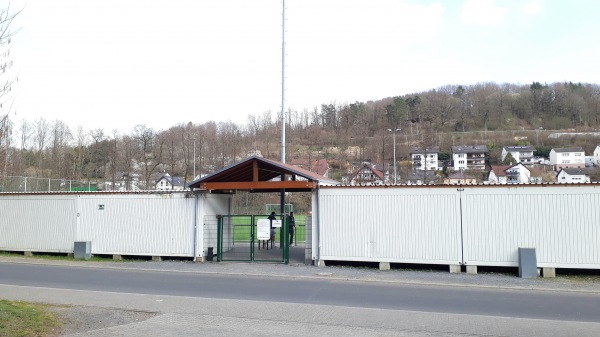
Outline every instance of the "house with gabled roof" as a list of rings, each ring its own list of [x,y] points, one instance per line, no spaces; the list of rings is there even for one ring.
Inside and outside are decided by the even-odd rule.
[[[348,181],[350,185],[384,185],[387,179],[384,173],[378,170],[372,165],[369,163],[363,163],[362,166],[348,177]]]
[[[591,181],[591,180],[586,170],[579,168],[562,168],[557,175],[557,183],[587,183]]]
[[[488,182],[492,184],[503,184],[526,183],[530,183],[531,179],[530,178],[531,174],[529,169],[520,162],[513,165],[492,165],[488,177]]]
[[[487,182],[491,184],[504,184],[508,183],[507,174],[506,175],[506,170],[512,166],[510,165],[491,165],[490,170],[488,177]]]
[[[563,168],[585,168],[585,153],[582,147],[572,147],[568,148],[554,148],[551,150],[549,155],[550,163],[554,168],[555,171],[558,171]]]
[[[510,153],[517,163],[521,163],[525,165],[530,165],[534,164],[534,152],[536,151],[535,147],[531,146],[504,146],[502,150],[501,157],[501,161],[504,161],[507,155]]]
[[[289,163],[290,165],[298,167],[318,174],[325,177],[329,177],[330,173],[330,169],[329,164],[326,159],[316,159],[312,160],[302,159],[292,159]]]
[[[325,177],[329,177],[329,172],[330,168],[328,163],[326,159],[320,159],[316,160],[312,160],[311,164],[310,165],[310,171],[318,174]]]
[[[181,178],[172,176],[167,173],[165,173],[155,180],[155,190],[184,190],[184,180]]]

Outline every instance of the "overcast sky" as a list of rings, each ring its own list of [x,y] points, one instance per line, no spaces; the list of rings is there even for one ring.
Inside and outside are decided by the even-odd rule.
[[[188,1],[118,0],[27,0],[11,0],[12,7],[26,5],[16,24],[22,28],[14,40],[13,54],[15,67],[19,70],[19,83],[14,87],[15,101],[11,118],[17,123],[24,118],[31,121],[42,116],[49,121],[62,120],[74,128],[117,130],[127,133],[138,123],[160,130],[185,122],[228,121],[245,125],[248,115],[272,111],[274,115],[281,110],[281,0],[192,0]],[[519,83],[567,81],[597,83],[600,76],[600,19],[600,1],[588,0],[498,0],[412,1],[390,0],[286,0],[286,108],[300,111],[324,104],[374,100],[426,90],[449,84],[473,84],[486,81]]]

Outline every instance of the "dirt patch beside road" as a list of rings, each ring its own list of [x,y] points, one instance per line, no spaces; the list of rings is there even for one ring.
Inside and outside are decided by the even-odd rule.
[[[81,333],[87,332],[110,327],[134,323],[144,321],[158,315],[157,313],[149,312],[123,310],[119,309],[103,308],[80,306],[51,306],[47,309],[51,312],[55,313],[63,324],[61,328],[59,336]]]

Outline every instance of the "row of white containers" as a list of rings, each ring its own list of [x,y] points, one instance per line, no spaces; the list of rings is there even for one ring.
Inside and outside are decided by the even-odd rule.
[[[203,256],[205,237],[204,224],[209,223],[211,227],[215,226],[214,217],[218,214],[230,214],[230,196],[213,194],[169,193],[152,193],[95,193],[75,194],[71,193],[53,194],[10,194],[0,195],[0,250],[69,253],[73,251],[75,241],[91,241],[92,254],[136,255],[157,256],[180,256],[184,257]]]
[[[508,266],[518,266],[518,248],[535,248],[539,267],[600,269],[600,184],[576,185],[452,186],[350,187],[323,187],[313,194],[312,250],[313,260],[338,260],[430,264]],[[92,241],[92,254],[105,254],[202,257],[209,246],[216,247],[216,214],[231,214],[231,195],[193,194],[189,192],[149,193],[124,193],[0,194],[0,251],[73,252],[74,241]]]
[[[577,185],[449,186],[377,187],[341,187],[321,188],[313,202],[313,214],[318,215],[313,240],[313,260],[334,260],[401,263],[495,266],[518,266],[518,248],[535,248],[539,267],[600,269],[600,186],[595,184]]]

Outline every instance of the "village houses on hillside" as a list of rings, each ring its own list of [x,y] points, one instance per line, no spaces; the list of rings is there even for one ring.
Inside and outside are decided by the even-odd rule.
[[[499,158],[491,162],[504,163],[497,165],[490,164],[490,154],[487,145],[469,145],[451,146],[450,151],[440,158],[440,147],[413,147],[410,151],[408,161],[393,163],[378,164],[369,161],[337,163],[335,177],[332,176],[332,169],[328,160],[323,158],[315,159],[307,159],[297,158],[290,160],[288,164],[334,179],[348,185],[388,185],[394,183],[394,171],[397,172],[397,184],[522,184],[548,182],[569,183],[583,183],[592,181],[593,172],[600,164],[600,144],[596,147],[592,156],[586,157],[582,147],[552,148],[547,159],[536,156],[536,148],[530,145],[517,145],[503,146]],[[140,182],[139,173],[122,173],[112,186],[111,182],[105,183],[108,190],[139,190]],[[183,179],[165,172],[157,176],[153,188],[157,190],[181,190],[185,188]],[[340,175],[341,167],[346,171]]]

